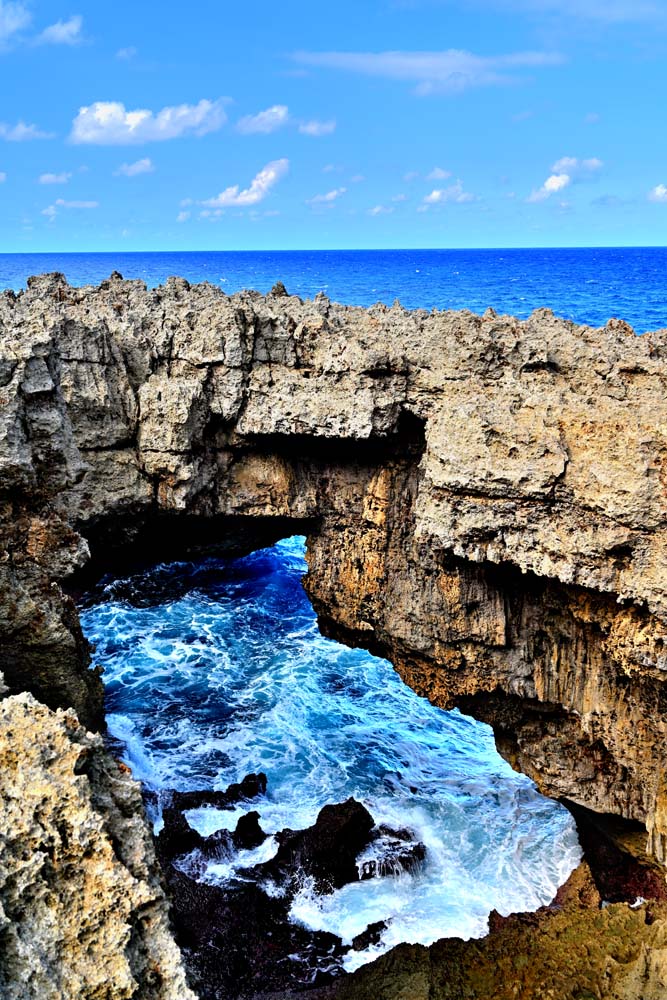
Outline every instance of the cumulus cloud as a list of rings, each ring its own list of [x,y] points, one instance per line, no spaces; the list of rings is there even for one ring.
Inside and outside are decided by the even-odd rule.
[[[597,174],[603,168],[603,162],[597,158],[580,159],[573,157],[565,156],[556,161],[551,168],[552,172],[540,188],[533,191],[527,200],[531,203],[544,201],[554,194],[562,191],[572,183],[589,179]]]
[[[248,187],[242,190],[238,184],[227,188],[215,197],[201,201],[200,204],[212,208],[241,207],[253,206],[263,200],[278,181],[285,176],[289,168],[289,160],[284,158],[271,162],[258,172]]]
[[[571,183],[571,177],[566,173],[550,175],[540,188],[532,192],[528,199],[531,203],[542,201],[548,198],[553,194],[563,190]]]
[[[150,158],[146,157],[138,160],[132,163],[123,163],[115,172],[115,176],[121,176],[132,177],[143,174],[154,172],[156,168]]]
[[[471,202],[475,200],[475,196],[470,193],[465,191],[461,180],[457,180],[454,184],[442,189],[434,189],[431,193],[424,197],[422,205],[426,208],[437,204],[448,203],[456,203],[461,204]]]
[[[54,134],[40,130],[35,124],[27,124],[20,120],[16,125],[10,126],[5,123],[0,122],[0,139],[13,142],[19,142],[52,138]]]
[[[31,14],[25,4],[18,2],[4,2],[0,0],[0,48],[12,40],[14,36],[24,29],[28,27],[31,22],[32,18]]]
[[[451,178],[451,172],[443,169],[439,167],[434,167],[427,176],[427,180],[445,180]]]
[[[346,187],[339,187],[322,194],[318,194],[307,200],[307,204],[318,206],[331,205],[348,191]]]
[[[72,172],[62,172],[60,173],[44,173],[39,176],[38,183],[45,185],[53,185],[66,184],[72,177]]]
[[[43,210],[41,214],[47,217],[51,223],[53,222],[61,209],[69,209],[82,210],[95,209],[99,207],[99,203],[95,201],[67,200],[60,198]]]
[[[238,121],[236,126],[237,130],[243,134],[250,134],[257,133],[268,134],[286,125],[289,121],[289,111],[287,105],[274,105],[255,115],[249,115],[242,118]]]
[[[116,58],[122,61],[128,61],[132,59],[137,55],[138,51],[136,47],[132,46],[128,46],[120,49],[116,52]]]
[[[667,203],[667,186],[661,183],[656,186],[649,192],[648,197],[650,201],[660,203]]]
[[[572,157],[561,157],[552,167],[553,173],[567,173],[572,179],[581,178],[594,173],[602,168],[603,164],[601,160],[597,158],[591,158],[582,160]]]
[[[81,107],[72,124],[70,140],[78,144],[113,145],[139,144],[176,138],[189,134],[201,136],[221,128],[227,118],[224,108],[225,99],[211,100],[203,99],[195,105],[185,104],[165,107],[156,113],[147,109],[127,110],[122,102],[96,102],[89,106]]]
[[[299,133],[313,137],[319,137],[334,133],[336,126],[335,120],[322,121],[312,120],[311,121],[301,122],[298,127]]]
[[[379,204],[367,210],[367,214],[374,217],[382,215],[390,214],[394,212],[394,208],[390,206],[386,206]]]
[[[82,32],[83,20],[80,15],[73,15],[66,21],[60,20],[54,24],[47,27],[39,34],[35,40],[36,44],[76,45],[81,43],[82,39]]]
[[[179,223],[183,223],[189,220],[191,216],[191,212],[187,210],[183,210],[178,213],[176,221]]]
[[[351,72],[413,83],[419,96],[437,93],[455,94],[474,87],[508,84],[517,82],[516,71],[559,65],[565,60],[560,54],[552,52],[526,51],[497,56],[478,56],[466,50],[451,49],[438,52],[409,51],[361,52],[296,52],[292,58],[304,65]]]

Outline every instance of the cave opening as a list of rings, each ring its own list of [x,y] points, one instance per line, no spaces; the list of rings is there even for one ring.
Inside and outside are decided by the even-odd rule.
[[[190,542],[188,561],[150,564],[150,547],[140,552],[144,567],[105,577],[80,600],[81,623],[104,673],[109,738],[143,786],[174,911],[176,931],[198,994],[204,998],[254,995],[318,985],[354,969],[402,941],[426,944],[443,937],[477,938],[487,932],[489,912],[529,911],[549,902],[581,857],[571,814],[555,802],[541,797],[528,779],[516,773],[497,755],[491,729],[457,712],[443,712],[405,686],[387,661],[324,637],[300,579],[306,569],[303,536],[274,539],[306,524],[265,524],[254,536],[228,532],[231,542],[210,555],[211,522],[202,525],[201,550]],[[352,832],[353,870],[342,876],[313,865],[304,841],[283,832],[314,829],[321,809],[353,799],[373,819],[364,844],[353,840],[367,821],[353,806],[334,823],[334,863]],[[155,541],[164,552],[165,531],[155,531]],[[296,864],[276,864],[282,852]]]

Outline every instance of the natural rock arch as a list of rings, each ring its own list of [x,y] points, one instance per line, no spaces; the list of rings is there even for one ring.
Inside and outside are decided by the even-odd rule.
[[[664,862],[667,849],[665,642],[667,638],[667,337],[663,332],[640,337],[615,320],[599,331],[573,325],[542,310],[523,323],[506,316],[340,307],[321,296],[306,304],[283,293],[226,296],[216,288],[173,279],[154,291],[114,275],[98,288],[71,289],[60,275],[30,280],[28,292],[0,298],[0,483],[5,557],[0,567],[0,640],[8,692],[29,691],[51,708],[73,706],[87,725],[102,724],[101,683],[91,670],[73,603],[60,586],[77,587],[91,565],[215,545],[236,551],[300,528],[309,536],[307,589],[326,631],[388,656],[407,682],[445,708],[457,705],[493,724],[501,753],[552,795],[644,824],[651,855]]]

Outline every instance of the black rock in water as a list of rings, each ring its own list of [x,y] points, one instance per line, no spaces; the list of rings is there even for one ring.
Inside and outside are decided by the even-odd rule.
[[[233,835],[233,843],[237,848],[252,849],[261,845],[266,840],[267,835],[262,829],[259,822],[260,814],[256,811],[252,811],[240,817]]]
[[[277,836],[279,847],[275,858],[256,868],[277,881],[298,878],[301,872],[314,877],[317,891],[321,893],[329,893],[349,883],[359,881],[359,876],[356,861],[358,855],[368,844],[375,824],[372,816],[364,806],[352,797],[343,802],[322,807],[314,825],[303,831],[282,830]]]
[[[386,921],[378,921],[367,926],[365,930],[353,938],[352,943],[352,949],[358,951],[363,951],[370,947],[379,943],[382,934],[388,925]]]
[[[241,801],[254,799],[265,794],[267,785],[267,778],[265,773],[247,774],[240,783],[233,783],[225,791],[205,790],[198,790],[183,792],[176,791],[172,793],[172,805],[179,810],[193,809],[208,806],[215,808],[225,809]]]

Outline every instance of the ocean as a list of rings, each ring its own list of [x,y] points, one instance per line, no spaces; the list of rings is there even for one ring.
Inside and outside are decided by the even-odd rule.
[[[225,811],[208,807],[188,812],[188,821],[204,836],[223,828],[233,831],[240,816],[251,808],[259,810],[264,831],[272,835],[285,828],[302,829],[314,823],[321,806],[353,796],[367,807],[378,825],[410,829],[427,850],[423,868],[415,873],[402,872],[348,885],[328,896],[318,896],[306,878],[292,905],[289,917],[311,929],[333,932],[347,945],[370,924],[383,920],[388,924],[379,944],[349,953],[342,964],[350,971],[400,942],[429,944],[443,936],[478,937],[486,933],[491,908],[505,914],[546,906],[581,858],[573,817],[562,805],[541,796],[529,779],[514,772],[497,754],[491,729],[457,712],[443,712],[405,686],[387,661],[322,637],[301,580],[306,568],[303,538],[294,537],[240,559],[167,564],[124,579],[107,581],[81,611],[82,624],[105,676],[108,727],[135,776],[160,799],[173,789],[222,788],[252,772],[264,771],[269,779],[266,798]],[[273,856],[278,845],[272,838],[257,848],[208,864],[203,880],[228,886],[248,878],[247,868]],[[201,870],[201,858],[184,861],[185,871]]]
[[[94,253],[76,254],[0,254],[0,289],[20,290],[30,275],[55,270],[64,272],[71,284],[96,284],[116,269],[127,278],[141,279],[149,286],[159,285],[170,275],[179,275],[193,282],[208,281],[230,294],[246,287],[266,293],[277,280],[282,280],[290,293],[310,298],[320,291],[343,303],[366,306],[378,301],[391,304],[397,297],[406,308],[468,309],[482,314],[488,307],[523,318],[536,308],[547,307],[564,318],[595,326],[603,325],[611,316],[630,322],[638,334],[667,326],[667,248],[579,248],[567,249],[335,251]]]

